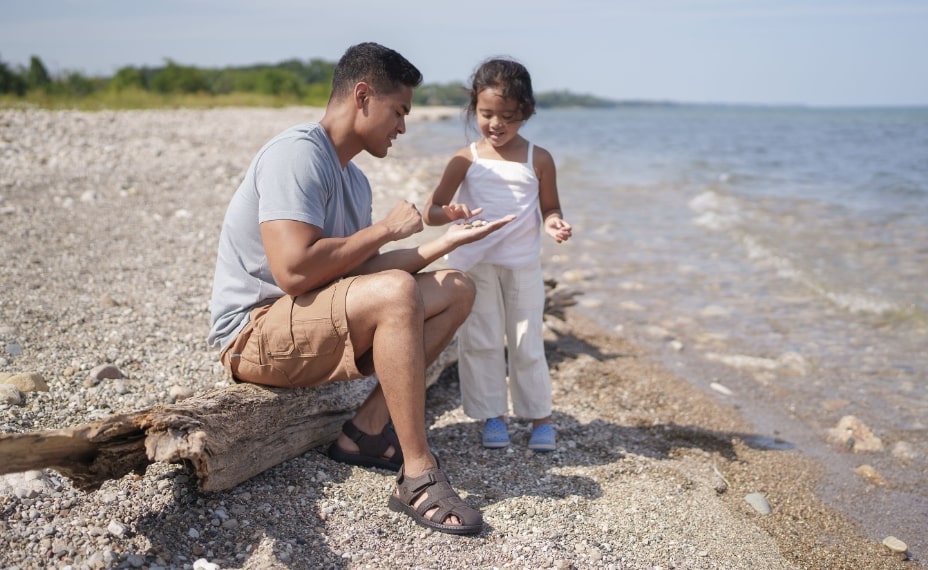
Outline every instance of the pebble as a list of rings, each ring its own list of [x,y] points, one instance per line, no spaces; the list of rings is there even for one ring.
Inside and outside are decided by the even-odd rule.
[[[769,515],[772,511],[770,506],[766,498],[763,494],[754,492],[756,493],[751,493],[745,496],[745,500],[754,508],[754,510],[763,515]]]
[[[905,542],[899,539],[894,536],[888,536],[882,540],[882,544],[890,550],[895,553],[905,553],[908,551],[908,547]]]
[[[15,386],[22,392],[26,393],[39,391],[43,392],[47,392],[49,388],[47,383],[42,375],[38,373],[21,373],[19,374],[12,374],[2,375],[5,377],[0,377],[0,384],[7,384]]]
[[[887,486],[887,481],[874,467],[868,464],[863,464],[854,469],[857,474],[870,483],[879,486]]]
[[[93,368],[89,374],[89,379],[99,381],[105,379],[119,379],[124,378],[124,375],[117,366],[110,364],[102,364]]]
[[[841,418],[835,427],[827,430],[826,435],[829,442],[854,452],[860,452],[879,451],[883,449],[883,444],[880,438],[874,435],[868,426],[853,415],[846,415]]]
[[[169,390],[169,395],[172,400],[177,401],[181,401],[191,397],[194,395],[194,391],[190,387],[174,385]]]
[[[0,384],[0,404],[5,404],[19,406],[24,404],[24,395],[15,385],[9,384]]]
[[[125,525],[117,521],[113,520],[108,524],[107,528],[107,532],[117,538],[122,538],[126,533],[126,529]]]

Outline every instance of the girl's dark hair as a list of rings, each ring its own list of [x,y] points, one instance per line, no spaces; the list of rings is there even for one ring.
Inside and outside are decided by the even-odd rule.
[[[504,98],[516,100],[521,116],[521,120],[525,121],[535,113],[535,100],[530,75],[525,66],[515,60],[504,58],[492,58],[483,62],[474,73],[471,79],[470,101],[466,110],[468,120],[472,120],[476,114],[477,96],[484,90],[490,88],[499,90]]]
[[[333,76],[331,99],[336,99],[348,94],[357,83],[363,81],[369,83],[376,92],[384,94],[394,93],[403,86],[415,88],[421,84],[423,77],[420,71],[411,63],[396,51],[373,42],[366,42],[349,47],[337,63]]]

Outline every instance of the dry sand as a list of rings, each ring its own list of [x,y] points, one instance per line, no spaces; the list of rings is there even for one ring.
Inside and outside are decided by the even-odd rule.
[[[205,494],[184,466],[155,464],[144,474],[109,482],[96,492],[82,493],[53,471],[0,479],[0,567],[399,568],[917,568],[875,541],[864,538],[847,518],[823,505],[813,493],[820,468],[795,452],[752,434],[735,409],[713,400],[649,358],[642,350],[568,311],[567,321],[549,317],[547,349],[553,375],[558,452],[540,455],[525,452],[526,428],[517,422],[509,450],[483,450],[478,446],[479,426],[461,414],[454,366],[428,391],[430,438],[456,488],[484,513],[488,528],[478,537],[462,538],[426,532],[385,507],[391,475],[335,464],[316,451],[291,460],[229,491]],[[320,116],[318,108],[91,112],[0,111],[0,373],[39,373],[50,390],[25,393],[23,404],[0,404],[0,432],[8,433],[73,426],[114,413],[131,411],[228,384],[206,343],[210,287],[220,222],[240,175],[262,143],[286,126]],[[374,186],[381,212],[403,197],[422,204],[434,181],[423,178],[423,161],[445,158],[404,156],[402,137],[389,160],[358,157]],[[112,363],[127,377],[96,382],[86,380],[94,366]],[[415,120],[456,115],[456,111],[420,109],[414,112],[407,137],[415,137]],[[762,493],[773,510],[760,515],[744,498],[751,493]]]

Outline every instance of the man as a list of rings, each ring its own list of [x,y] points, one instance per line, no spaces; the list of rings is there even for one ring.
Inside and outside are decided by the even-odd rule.
[[[421,83],[422,73],[397,52],[371,42],[350,47],[335,66],[332,93],[321,121],[287,129],[265,145],[252,162],[227,211],[221,233],[211,305],[212,327],[207,341],[222,348],[221,361],[237,380],[277,386],[310,386],[376,374],[380,382],[329,450],[331,458],[353,464],[399,470],[396,488],[388,503],[392,509],[406,513],[423,526],[455,534],[472,534],[482,530],[482,515],[459,498],[428,449],[424,415],[426,365],[437,357],[469,313],[475,293],[471,280],[454,270],[420,273],[426,266],[458,246],[480,239],[511,221],[511,216],[479,227],[452,225],[442,237],[412,248],[379,253],[381,246],[421,231],[424,222],[414,205],[402,200],[382,221],[371,222],[372,193],[367,178],[350,160],[362,151],[384,158],[396,137],[405,132],[405,119],[411,108],[413,89]]]

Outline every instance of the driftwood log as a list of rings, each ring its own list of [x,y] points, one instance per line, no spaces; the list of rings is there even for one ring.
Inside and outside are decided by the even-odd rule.
[[[334,440],[345,422],[376,385],[376,378],[370,377],[354,381],[333,383],[314,388],[282,389],[246,384],[237,384],[208,392],[171,405],[161,405],[130,413],[119,414],[75,427],[18,434],[0,434],[0,475],[37,469],[52,468],[69,478],[79,489],[94,490],[107,480],[119,478],[132,472],[141,474],[150,463],[158,462],[190,464],[203,491],[215,491],[228,489],[276,465]],[[555,290],[557,284],[548,279],[545,312],[563,320],[565,307],[574,304],[573,294]],[[456,361],[457,347],[454,341],[426,371],[427,386],[433,384],[444,369]]]
[[[283,389],[241,383],[218,389],[169,405],[161,405],[130,413],[119,414],[75,427],[18,434],[0,434],[0,475],[36,469],[53,468],[71,480],[78,489],[94,490],[107,480],[118,478],[132,472],[141,474],[153,462],[188,463],[198,478],[203,491],[217,491],[231,488],[273,466],[334,440],[342,426],[375,386],[377,378],[369,377],[355,381],[333,383],[313,388]],[[442,371],[455,360],[455,346],[449,346],[427,372],[427,384],[434,383]]]

